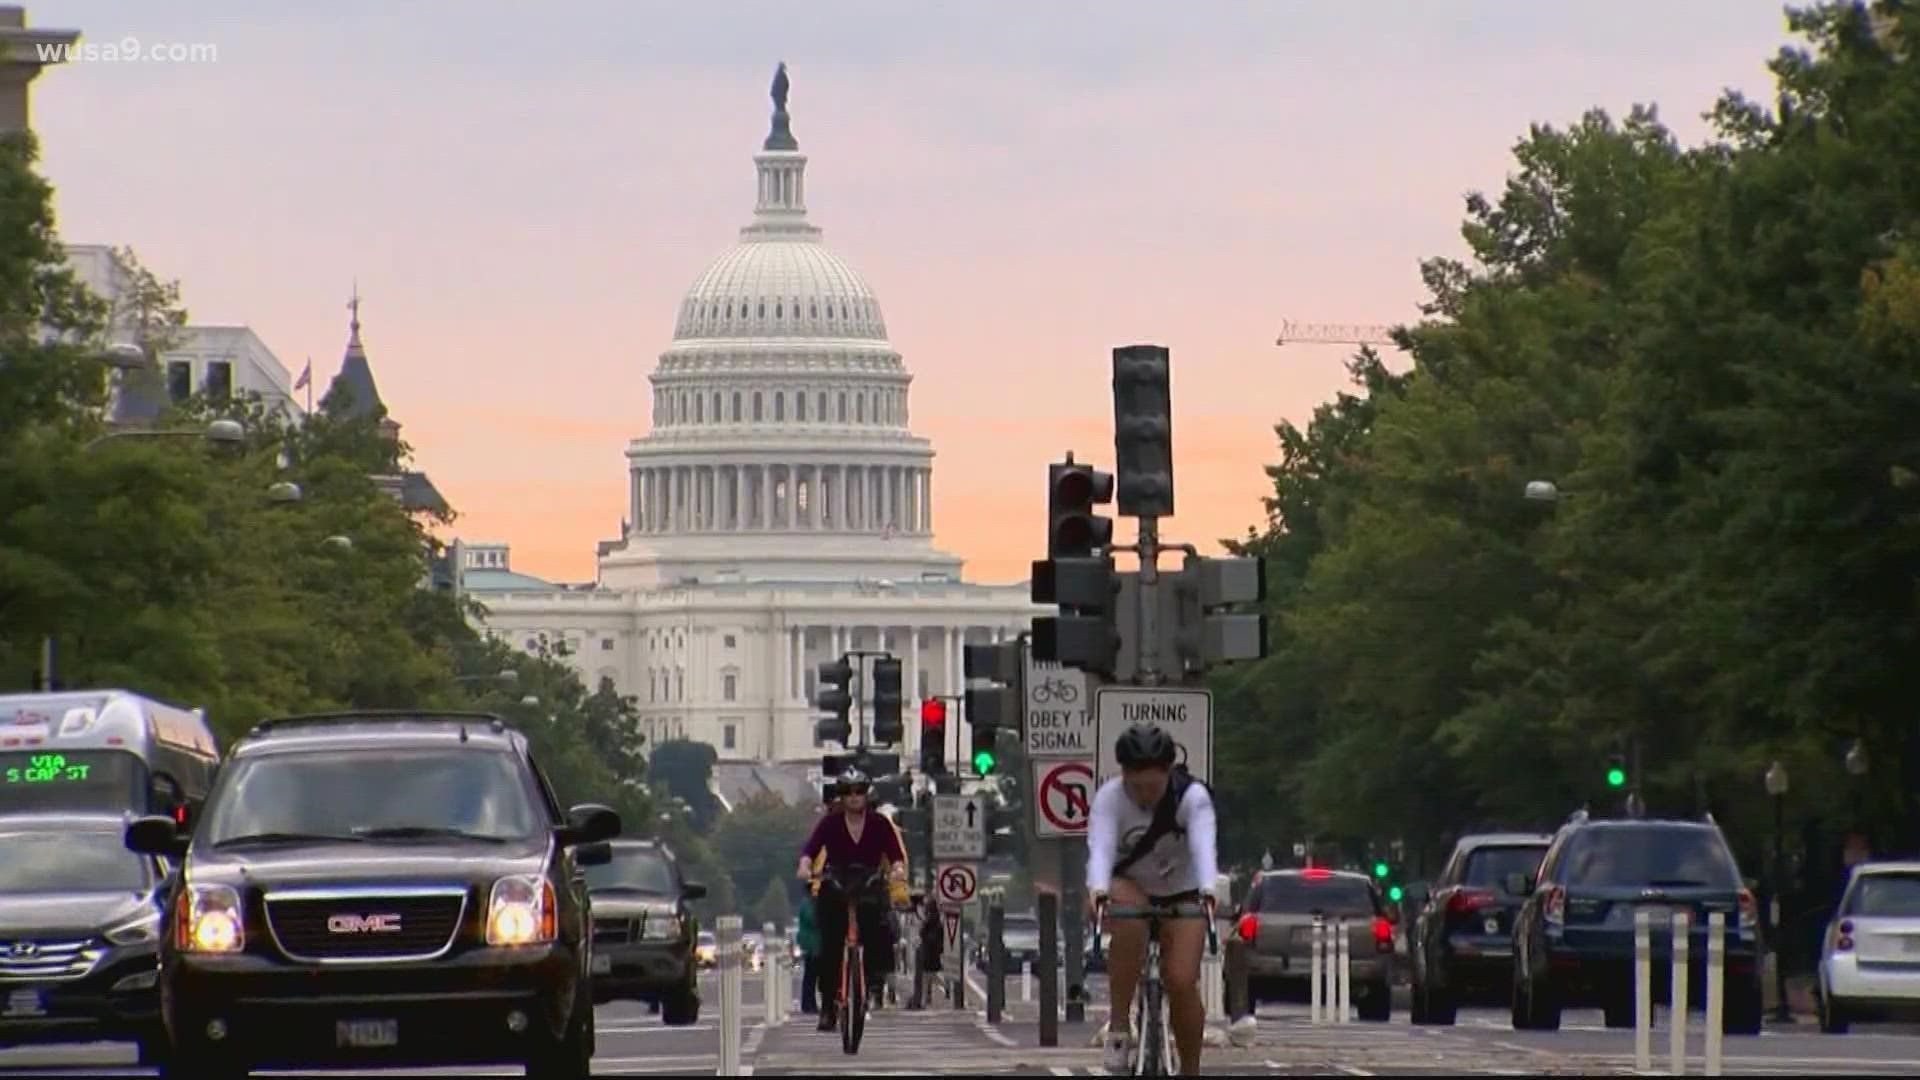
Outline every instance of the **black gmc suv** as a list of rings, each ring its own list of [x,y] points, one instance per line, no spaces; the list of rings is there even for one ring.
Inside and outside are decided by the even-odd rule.
[[[594,804],[563,811],[522,735],[491,714],[393,710],[324,714],[265,721],[232,748],[190,839],[166,817],[139,818],[126,829],[127,847],[185,863],[169,896],[160,975],[162,1010],[173,1050],[162,1075],[210,1080],[259,1068],[524,1063],[532,1077],[587,1078],[594,1046],[589,902],[581,862],[621,828],[616,813]]]

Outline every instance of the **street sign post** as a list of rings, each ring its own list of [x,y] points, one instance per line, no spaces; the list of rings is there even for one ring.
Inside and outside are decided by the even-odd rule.
[[[962,913],[960,905],[943,902],[939,905],[944,941],[942,960],[942,971],[947,977],[962,978],[965,970],[965,959],[961,954],[961,934]]]
[[[1055,663],[1036,661],[1028,654],[1026,661],[1025,677],[1024,730],[1027,754],[1030,759],[1073,758],[1091,762],[1095,755],[1096,734],[1088,676],[1082,671]]]
[[[1184,752],[1184,760],[1195,778],[1211,783],[1212,720],[1213,704],[1211,691],[1197,688],[1120,686],[1109,685],[1095,690],[1095,710],[1099,758],[1098,779],[1101,783],[1121,772],[1114,754],[1115,741],[1130,727],[1139,723],[1154,723],[1169,733]]]
[[[1039,839],[1083,838],[1086,834],[1092,799],[1095,790],[1094,771],[1091,762],[1078,760],[1033,761],[1032,799],[1037,809],[1034,822],[1035,836]]]
[[[978,875],[976,867],[970,863],[943,863],[937,867],[935,879],[939,902],[943,904],[962,905],[974,899],[978,886]]]
[[[933,856],[936,862],[975,862],[984,860],[987,853],[987,829],[988,807],[983,799],[969,795],[935,795],[933,809]]]

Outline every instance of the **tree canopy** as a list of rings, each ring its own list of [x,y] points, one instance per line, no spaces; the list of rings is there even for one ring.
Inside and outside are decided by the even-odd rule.
[[[1836,830],[1871,824],[1883,850],[1920,844],[1920,735],[1909,715],[1920,685],[1916,648],[1920,528],[1920,164],[1909,151],[1920,114],[1920,7],[1829,2],[1789,14],[1806,45],[1783,49],[1771,63],[1779,94],[1771,109],[1730,93],[1713,108],[1714,139],[1683,148],[1648,106],[1617,120],[1596,109],[1568,127],[1535,126],[1514,146],[1514,170],[1497,196],[1469,195],[1462,230],[1468,258],[1426,260],[1424,320],[1395,332],[1412,365],[1397,375],[1369,351],[1351,365],[1356,390],[1321,407],[1304,430],[1283,422],[1265,523],[1231,546],[1266,561],[1272,628],[1269,657],[1217,677],[1224,844],[1242,860],[1289,840],[1340,840],[1349,852],[1399,839],[1431,858],[1464,829],[1553,825],[1582,804],[1612,798],[1603,778],[1608,753],[1637,751],[1638,783],[1652,813],[1714,813],[1751,867],[1773,829],[1762,775],[1775,759],[1790,772],[1789,816]],[[1841,763],[1857,738],[1872,765],[1853,781]],[[1523,497],[1530,481],[1550,482],[1554,501]]]

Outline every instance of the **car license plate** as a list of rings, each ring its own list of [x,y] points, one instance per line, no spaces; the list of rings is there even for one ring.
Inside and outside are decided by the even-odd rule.
[[[4,1016],[40,1016],[46,1013],[44,996],[41,990],[34,989],[13,990],[7,997]]]
[[[337,1046],[363,1049],[389,1047],[398,1045],[398,1020],[382,1019],[378,1020],[345,1020],[336,1022]]]
[[[608,974],[612,971],[611,955],[594,955],[591,960],[591,973],[597,975]]]

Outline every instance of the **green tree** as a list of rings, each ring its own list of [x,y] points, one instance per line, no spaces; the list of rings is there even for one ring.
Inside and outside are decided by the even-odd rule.
[[[708,839],[718,861],[725,866],[739,896],[762,896],[770,882],[784,886],[793,876],[799,850],[818,818],[813,807],[791,805],[770,791],[745,800],[717,823]]]
[[[692,817],[693,828],[704,834],[709,831],[720,817],[721,808],[712,788],[713,769],[719,755],[710,744],[684,739],[663,741],[654,747],[650,759],[650,768],[655,782],[669,797],[683,801]]]
[[[757,928],[769,922],[781,928],[787,927],[793,919],[793,907],[788,884],[778,879],[768,880],[760,896],[750,912],[751,926]]]

